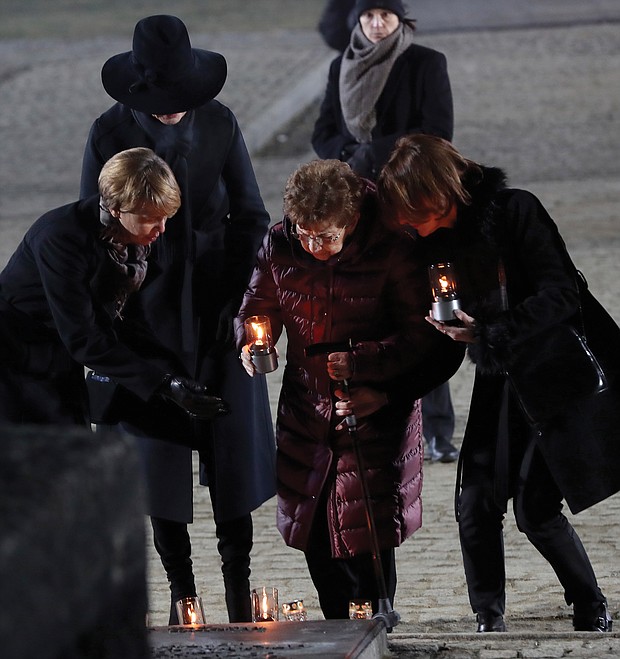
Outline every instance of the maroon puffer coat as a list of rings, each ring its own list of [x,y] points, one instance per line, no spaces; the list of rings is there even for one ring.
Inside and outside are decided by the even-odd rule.
[[[335,431],[335,426],[343,419],[334,415],[334,382],[327,376],[326,356],[305,358],[304,347],[317,342],[354,340],[354,373],[350,387],[364,384],[386,392],[390,403],[372,415],[358,420],[357,440],[362,449],[381,548],[396,547],[421,526],[422,451],[420,406],[415,400],[449,376],[457,369],[461,358],[449,358],[450,370],[416,377],[416,365],[433,352],[455,355],[452,341],[448,341],[423,320],[430,303],[427,269],[412,258],[409,238],[388,232],[375,218],[374,198],[367,196],[359,223],[339,254],[322,263],[304,251],[298,241],[290,240],[287,220],[272,227],[259,251],[258,260],[237,321],[238,346],[244,345],[243,319],[255,314],[265,314],[270,317],[275,338],[285,329],[287,336],[287,353],[277,420],[278,529],[288,545],[305,550],[318,499],[324,487],[328,488],[328,517],[334,557],[347,557],[371,550],[355,456],[348,430]]]

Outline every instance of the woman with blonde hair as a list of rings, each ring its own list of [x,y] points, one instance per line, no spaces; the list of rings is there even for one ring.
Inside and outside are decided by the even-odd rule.
[[[90,424],[84,378],[85,366],[111,379],[144,404],[157,401],[154,407],[174,410],[180,407],[185,418],[189,414],[209,419],[226,410],[224,403],[190,380],[175,376],[176,359],[160,346],[147,329],[128,328],[123,325],[123,312],[133,293],[141,287],[147,272],[150,247],[166,229],[167,220],[175,214],[180,204],[180,190],[169,166],[149,148],[135,148],[118,153],[104,165],[99,178],[100,194],[50,211],[33,224],[0,275],[0,420],[13,423]],[[151,354],[157,354],[159,362],[139,354],[137,347],[148,343]]]

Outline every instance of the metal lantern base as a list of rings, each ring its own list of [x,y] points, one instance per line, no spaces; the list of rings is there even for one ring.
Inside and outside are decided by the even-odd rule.
[[[264,374],[272,372],[276,370],[278,366],[278,360],[276,352],[273,350],[262,354],[252,354],[252,362],[257,372],[261,374]]]
[[[432,303],[432,317],[436,320],[442,322],[455,321],[454,311],[460,309],[460,299],[453,299],[451,300],[443,300]]]

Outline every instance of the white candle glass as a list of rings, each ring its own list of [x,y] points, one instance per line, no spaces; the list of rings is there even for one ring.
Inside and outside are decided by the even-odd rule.
[[[196,597],[188,597],[178,600],[175,604],[180,625],[187,625],[191,626],[196,625],[205,625],[205,619],[202,601],[200,597],[194,596]]]

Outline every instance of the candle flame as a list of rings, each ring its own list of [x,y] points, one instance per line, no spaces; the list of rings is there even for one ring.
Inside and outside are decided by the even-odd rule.
[[[252,322],[251,325],[253,332],[256,337],[255,344],[258,345],[263,345],[264,331],[262,324],[254,322]]]
[[[264,591],[263,593],[262,602],[263,618],[266,619],[269,617],[268,614],[268,600],[267,595]]]
[[[446,275],[443,275],[439,277],[439,283],[441,290],[442,293],[447,293],[450,287],[450,283]]]

